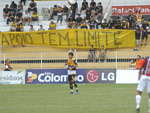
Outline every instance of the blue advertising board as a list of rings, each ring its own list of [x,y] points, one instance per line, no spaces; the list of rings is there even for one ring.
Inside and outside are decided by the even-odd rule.
[[[68,79],[67,70],[65,69],[38,69],[32,70],[28,69],[27,71],[26,69],[26,75],[25,80],[26,84],[52,84],[56,83],[54,84],[68,83]],[[76,78],[76,82],[79,83],[85,83],[85,79],[84,72],[85,74],[85,69],[78,69],[77,71]]]
[[[28,69],[27,71],[26,69],[25,83],[28,84],[59,84],[68,83],[68,79],[67,70],[65,69],[36,69],[32,70]],[[116,81],[116,69],[77,69],[76,78],[76,82],[79,83],[115,83]]]

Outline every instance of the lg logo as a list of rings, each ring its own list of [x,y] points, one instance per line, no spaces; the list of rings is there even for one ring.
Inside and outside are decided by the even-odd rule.
[[[93,83],[97,82],[97,81],[99,77],[99,73],[95,70],[92,70],[88,72],[86,78],[87,76],[87,81],[91,83]]]
[[[105,69],[102,69],[98,70],[91,70],[87,72],[86,76],[87,82],[92,83],[97,83],[95,82],[100,83],[115,83],[116,77],[116,71],[114,70]]]
[[[105,75],[105,73],[102,73],[101,78],[102,81],[114,81],[115,79],[115,74],[111,72],[109,73],[107,74],[109,75]]]

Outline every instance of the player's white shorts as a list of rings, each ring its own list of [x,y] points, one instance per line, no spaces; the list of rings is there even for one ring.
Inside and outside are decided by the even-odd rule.
[[[146,87],[147,89],[147,93],[150,93],[150,76],[142,75],[139,82],[137,89],[137,91],[139,91],[143,92]]]
[[[76,70],[68,70],[68,75],[76,75]]]

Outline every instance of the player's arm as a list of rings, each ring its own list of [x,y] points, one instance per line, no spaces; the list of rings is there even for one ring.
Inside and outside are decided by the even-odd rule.
[[[65,66],[69,64],[72,60],[70,60],[66,62],[65,65]]]
[[[139,70],[138,80],[140,80],[141,76],[142,70],[143,67],[140,67]]]
[[[69,69],[69,70],[73,70],[75,68],[79,66],[76,64],[74,66]]]
[[[138,80],[140,80],[142,74],[142,70],[145,64],[146,58],[145,58],[140,65],[139,72]]]
[[[65,65],[66,67],[68,64],[68,62],[66,62]]]

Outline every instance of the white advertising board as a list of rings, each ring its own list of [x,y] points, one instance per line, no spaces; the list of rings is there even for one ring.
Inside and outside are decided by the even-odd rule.
[[[138,72],[140,71],[136,70],[117,70],[116,83],[117,84],[134,84],[138,83]]]
[[[0,84],[25,84],[25,71],[1,71],[0,76]]]

